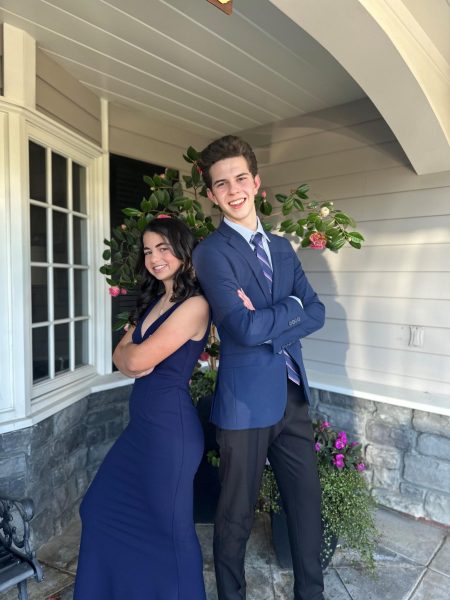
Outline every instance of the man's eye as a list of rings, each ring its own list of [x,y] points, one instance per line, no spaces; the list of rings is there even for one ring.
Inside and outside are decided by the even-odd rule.
[[[144,251],[144,256],[148,256],[151,255],[151,252],[147,250],[148,251]]]

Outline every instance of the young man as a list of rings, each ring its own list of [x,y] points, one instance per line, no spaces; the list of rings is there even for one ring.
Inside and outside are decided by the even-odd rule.
[[[200,163],[210,200],[223,210],[224,219],[219,227],[194,250],[194,265],[204,292],[210,304],[221,342],[220,363],[211,420],[217,427],[217,438],[220,448],[220,470],[221,492],[216,515],[214,535],[214,557],[219,600],[241,600],[246,598],[244,563],[246,544],[251,531],[262,474],[267,456],[273,468],[287,515],[294,570],[294,600],[323,600],[323,579],[320,564],[321,527],[320,488],[317,471],[312,425],[308,412],[310,393],[302,358],[300,339],[323,326],[325,308],[308,282],[298,259],[289,242],[281,237],[265,233],[257,216],[254,199],[261,184],[254,153],[248,144],[235,136],[226,136],[213,142],[202,151]]]

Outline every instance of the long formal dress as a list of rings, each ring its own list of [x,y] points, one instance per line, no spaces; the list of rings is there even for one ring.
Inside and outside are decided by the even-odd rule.
[[[193,480],[203,454],[203,434],[196,410],[189,395],[189,378],[208,337],[200,341],[189,341],[157,366],[152,373],[135,381],[130,400],[130,422],[106,456],[86,494],[81,506],[82,534],[74,600],[205,600],[201,551],[193,521]],[[140,343],[149,337],[180,304],[175,304],[152,324],[146,332],[141,331],[142,323],[154,304],[152,303],[136,327],[133,337],[134,343]]]

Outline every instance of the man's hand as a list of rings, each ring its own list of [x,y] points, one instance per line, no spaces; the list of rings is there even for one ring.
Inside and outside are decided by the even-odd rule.
[[[243,301],[244,307],[248,309],[248,310],[252,310],[254,311],[255,309],[250,299],[245,293],[242,288],[241,288],[237,290],[238,297]]]

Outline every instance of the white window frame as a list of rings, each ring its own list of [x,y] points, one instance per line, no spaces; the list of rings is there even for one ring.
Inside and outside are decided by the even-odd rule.
[[[0,100],[0,251],[2,258],[0,262],[0,275],[4,289],[0,296],[0,312],[3,316],[6,335],[0,336],[0,433],[29,426],[56,412],[91,393],[107,375],[111,373],[111,304],[104,276],[98,272],[102,263],[103,240],[110,237],[109,216],[109,155],[99,147],[41,114]],[[90,364],[56,376],[53,380],[44,380],[32,386],[31,286],[29,176],[28,151],[29,139],[70,159],[86,168],[86,199],[88,250],[88,271],[89,360]]]

